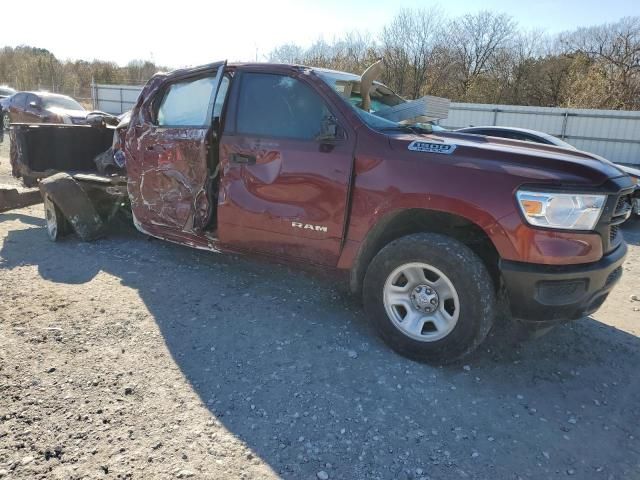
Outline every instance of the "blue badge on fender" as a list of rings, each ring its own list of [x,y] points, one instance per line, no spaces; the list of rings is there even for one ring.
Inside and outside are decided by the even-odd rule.
[[[422,152],[434,153],[447,154],[451,154],[456,149],[456,145],[450,144],[433,143],[420,141],[413,141],[407,146],[408,150]]]

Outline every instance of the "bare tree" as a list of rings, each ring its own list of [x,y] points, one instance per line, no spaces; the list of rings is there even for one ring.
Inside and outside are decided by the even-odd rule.
[[[423,10],[400,10],[375,37],[365,32],[350,32],[329,41],[320,38],[307,48],[290,43],[277,47],[268,55],[269,61],[303,64],[360,73],[378,58],[383,56],[385,64],[382,80],[400,94],[414,98],[427,93],[462,101],[550,106],[573,106],[587,108],[640,109],[640,17],[626,17],[615,23],[584,28],[551,37],[537,31],[521,32],[510,16],[485,11],[448,20],[438,8]],[[99,83],[138,83],[146,81],[155,71],[167,69],[145,60],[134,60],[124,67],[108,61],[61,61],[45,49],[21,46],[0,48],[0,83],[26,90],[42,88],[82,97],[89,97],[91,79]]]
[[[468,14],[454,20],[450,23],[447,38],[447,43],[452,50],[458,71],[458,78],[460,85],[461,95],[465,95],[473,82],[486,72],[500,50],[507,47],[516,34],[516,24],[513,19],[505,14],[498,14],[487,11],[482,11],[476,14]]]
[[[591,76],[595,78],[599,78],[607,93],[607,98],[600,101],[613,108],[640,108],[640,17],[624,17],[619,22],[584,28],[580,28],[574,32],[562,34],[560,40],[565,49],[565,53],[572,55],[584,55],[593,62]]]
[[[279,63],[285,63],[292,64],[301,63],[304,54],[304,50],[300,46],[293,44],[287,44],[280,46],[270,52],[269,57],[268,56],[270,62]]]
[[[426,84],[429,73],[429,69],[434,67],[437,54],[441,44],[443,31],[444,17],[440,9],[432,8],[428,10],[402,9],[383,30],[381,37],[381,51],[387,67],[386,78],[392,86],[400,92],[413,98],[420,96]]]

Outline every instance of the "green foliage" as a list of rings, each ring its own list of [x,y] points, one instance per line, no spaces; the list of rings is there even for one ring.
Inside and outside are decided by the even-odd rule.
[[[60,61],[52,53],[45,49],[26,46],[6,47],[0,49],[0,85],[7,85],[20,90],[44,90],[67,94],[85,102],[91,98],[91,82],[102,83],[140,84],[145,83],[157,70],[167,70],[148,61],[140,60],[131,61],[123,68],[113,62],[94,60],[89,62],[84,60],[66,61]]]

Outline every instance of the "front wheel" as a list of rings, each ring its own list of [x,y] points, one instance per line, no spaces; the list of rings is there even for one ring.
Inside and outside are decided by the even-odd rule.
[[[363,296],[365,309],[381,336],[389,346],[402,355],[421,361],[447,363],[459,359],[472,351],[485,339],[491,328],[495,314],[495,289],[486,267],[473,251],[463,244],[449,237],[439,234],[421,233],[403,237],[388,244],[373,259],[366,272],[363,288]]]

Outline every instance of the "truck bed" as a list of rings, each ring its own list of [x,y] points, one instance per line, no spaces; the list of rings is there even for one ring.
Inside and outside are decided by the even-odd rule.
[[[98,172],[95,160],[97,156],[110,148],[113,140],[114,128],[107,126],[100,126],[52,124],[13,124],[10,132],[12,173],[14,177],[23,178],[24,182],[40,179],[60,171],[94,173]]]

